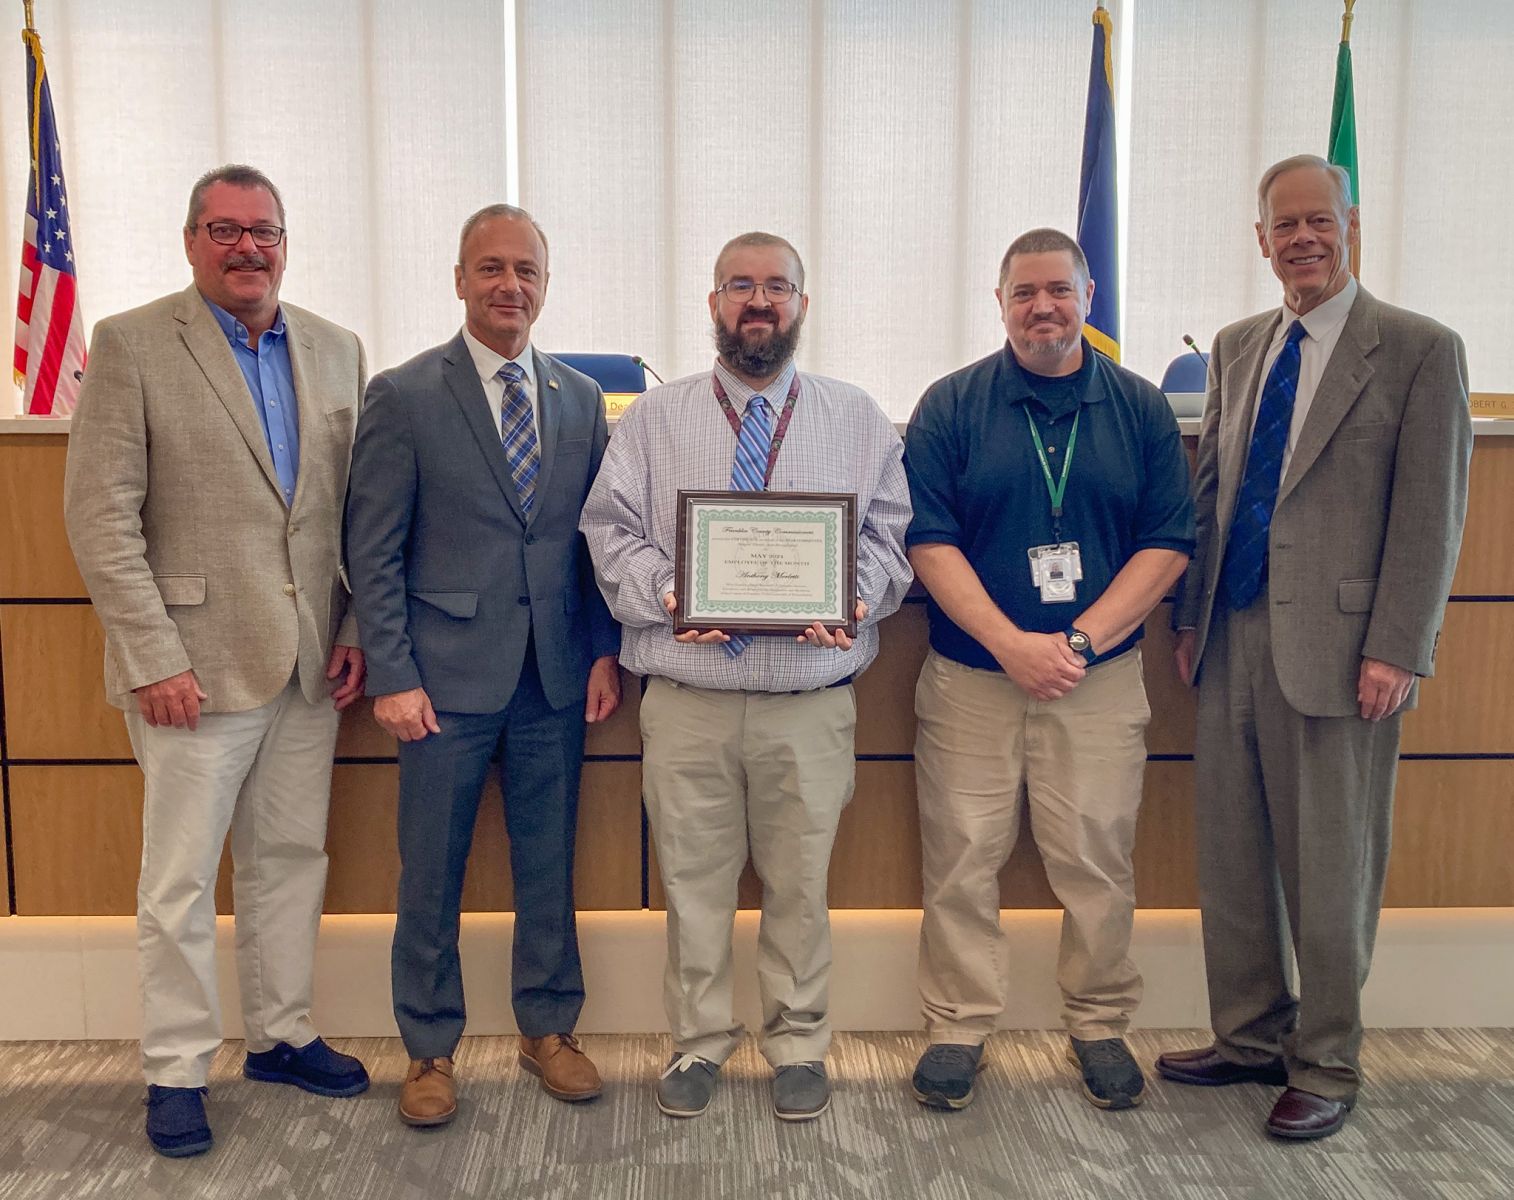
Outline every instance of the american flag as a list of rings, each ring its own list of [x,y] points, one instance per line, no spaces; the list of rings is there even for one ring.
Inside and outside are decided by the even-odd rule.
[[[36,415],[65,415],[72,412],[77,402],[86,356],[82,318],[78,305],[72,232],[69,224],[61,155],[40,38],[29,28],[22,35],[27,55],[31,171],[24,228],[14,363],[16,385],[23,390],[23,411]]]

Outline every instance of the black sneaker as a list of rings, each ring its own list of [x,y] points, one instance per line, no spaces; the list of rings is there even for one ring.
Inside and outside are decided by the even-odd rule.
[[[976,1074],[982,1069],[983,1045],[933,1044],[921,1056],[912,1079],[912,1091],[917,1100],[928,1107],[944,1110],[961,1110],[970,1103]]]
[[[166,1087],[149,1084],[147,1097],[143,1102],[147,1108],[146,1121],[146,1134],[153,1147],[160,1154],[170,1158],[187,1157],[206,1152],[212,1147],[213,1141],[204,1106],[205,1088]]]
[[[1121,1037],[1086,1041],[1071,1037],[1068,1058],[1081,1070],[1084,1094],[1095,1107],[1108,1110],[1126,1109],[1139,1104],[1143,1098],[1145,1083],[1143,1074]]]
[[[318,1095],[333,1097],[349,1097],[365,1091],[369,1085],[369,1078],[363,1065],[358,1059],[333,1050],[318,1037],[298,1050],[283,1041],[266,1052],[248,1053],[244,1065],[244,1076],[255,1081],[288,1083]]]

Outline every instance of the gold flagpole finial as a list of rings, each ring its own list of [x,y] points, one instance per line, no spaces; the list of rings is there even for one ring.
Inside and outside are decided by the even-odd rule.
[[[35,33],[33,10],[33,0],[23,0],[25,21],[25,31],[31,33]]]
[[[1348,44],[1350,40],[1350,35],[1353,18],[1353,11],[1355,0],[1344,0],[1345,7],[1342,20],[1342,27],[1341,40],[1343,44]]]

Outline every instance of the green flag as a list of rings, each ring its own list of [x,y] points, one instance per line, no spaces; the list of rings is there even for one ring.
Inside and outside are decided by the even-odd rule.
[[[1350,178],[1352,204],[1360,203],[1356,130],[1351,48],[1348,42],[1343,40],[1338,47],[1335,84],[1329,138],[1328,161],[1346,168]]]
[[[1350,4],[1348,0],[1346,20],[1343,27],[1343,37],[1338,49],[1336,76],[1329,136],[1328,161],[1345,169],[1349,177],[1351,204],[1360,204],[1357,144],[1351,50],[1349,40]],[[1360,234],[1350,251],[1350,266],[1353,276],[1360,277],[1361,251]]]

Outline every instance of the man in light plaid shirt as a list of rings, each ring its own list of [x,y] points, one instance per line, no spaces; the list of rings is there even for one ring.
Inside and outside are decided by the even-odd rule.
[[[876,402],[853,384],[797,372],[792,359],[808,305],[802,262],[790,243],[769,233],[748,233],[729,241],[716,260],[710,306],[718,355],[713,370],[655,388],[637,400],[618,424],[581,518],[602,591],[623,632],[621,663],[649,680],[641,706],[644,796],[667,898],[668,960],[664,995],[675,1051],[656,1088],[659,1107],[670,1116],[695,1117],[710,1104],[718,1071],[743,1034],[732,1013],[731,944],[738,880],[749,853],[764,886],[757,968],[763,1008],[762,1051],[774,1068],[773,1111],[783,1121],[813,1120],[830,1104],[823,1060],[829,1044],[828,981],[831,958],[826,892],[829,859],[840,815],[854,792],[856,707],[851,682],[878,653],[877,622],[898,608],[912,577],[902,546],[911,511],[899,436]],[[760,490],[849,493],[857,496],[857,633],[815,624],[799,636],[731,637],[719,630],[674,634],[677,493],[681,490]]]

